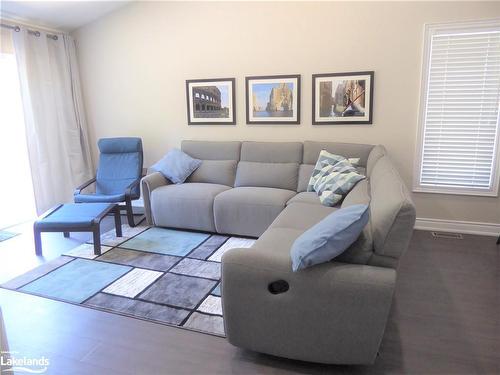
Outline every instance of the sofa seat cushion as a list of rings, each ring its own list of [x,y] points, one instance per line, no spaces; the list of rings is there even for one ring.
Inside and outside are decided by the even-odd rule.
[[[281,189],[261,187],[239,187],[225,191],[216,197],[214,203],[214,208],[215,224],[217,232],[222,233],[258,237],[266,230],[285,207],[287,201],[295,195],[296,191]]]
[[[310,228],[336,210],[338,208],[334,208],[321,205],[317,205],[306,203],[292,203],[286,207],[286,208],[274,221],[271,225],[271,228],[290,228],[304,231]]]
[[[236,160],[202,160],[201,165],[188,177],[187,182],[200,183],[208,183],[225,185],[233,187],[235,179],[237,162]]]
[[[153,220],[155,225],[159,226],[180,228],[215,232],[214,213],[213,209],[214,199],[218,194],[231,189],[229,186],[206,183],[185,183],[183,184],[162,186],[154,190],[151,194],[151,203]]]
[[[289,205],[293,203],[305,203],[317,205],[321,205],[321,203],[319,197],[316,192],[301,192],[296,195],[290,199],[287,203],[287,205]]]

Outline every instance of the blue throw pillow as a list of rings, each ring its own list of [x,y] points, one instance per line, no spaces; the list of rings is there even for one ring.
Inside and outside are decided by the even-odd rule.
[[[176,184],[182,183],[200,166],[202,162],[201,160],[195,159],[178,149],[172,149],[160,160],[150,168],[161,173],[172,182]]]
[[[332,213],[306,231],[294,241],[291,250],[292,266],[293,272],[318,264],[324,263],[333,259],[345,251],[359,236],[368,222],[369,216],[368,205],[359,204],[337,210]]]

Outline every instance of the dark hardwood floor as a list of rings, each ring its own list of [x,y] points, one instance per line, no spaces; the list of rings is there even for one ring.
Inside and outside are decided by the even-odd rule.
[[[378,358],[374,366],[325,366],[276,358],[235,348],[221,338],[157,324],[19,293],[0,289],[0,305],[3,313],[2,346],[6,342],[9,350],[30,357],[44,356],[50,359],[49,374],[212,374],[220,373],[273,374],[287,373],[378,374],[500,374],[500,247],[495,244],[496,238],[466,235],[463,240],[451,239],[434,239],[429,232],[415,231],[410,248],[401,260],[396,291],[390,316]],[[44,258],[36,258],[29,232],[0,244],[0,283],[56,256],[87,238],[78,234],[78,238],[64,239],[61,234],[43,233]],[[109,220],[104,226],[111,228],[113,224]]]

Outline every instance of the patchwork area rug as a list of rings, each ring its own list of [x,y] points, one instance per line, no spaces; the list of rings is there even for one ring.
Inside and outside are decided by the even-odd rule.
[[[20,233],[15,233],[7,231],[0,231],[0,242],[7,240],[14,237],[18,235]]]
[[[9,289],[152,321],[217,335],[224,336],[220,286],[221,258],[226,251],[232,248],[251,247],[256,240],[250,239],[195,232],[156,228],[138,227],[132,228],[123,225],[124,237],[114,237],[114,230],[101,235],[102,247],[102,255],[94,256],[92,243],[83,244],[71,250],[64,255],[2,285],[3,288]]]

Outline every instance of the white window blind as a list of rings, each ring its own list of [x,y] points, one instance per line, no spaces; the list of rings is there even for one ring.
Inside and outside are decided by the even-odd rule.
[[[500,22],[496,21],[463,24],[427,26],[426,31],[424,51],[423,77],[419,137],[420,142],[417,154],[418,165],[415,191],[461,194],[488,195],[496,195],[498,191],[498,153],[500,86]]]

